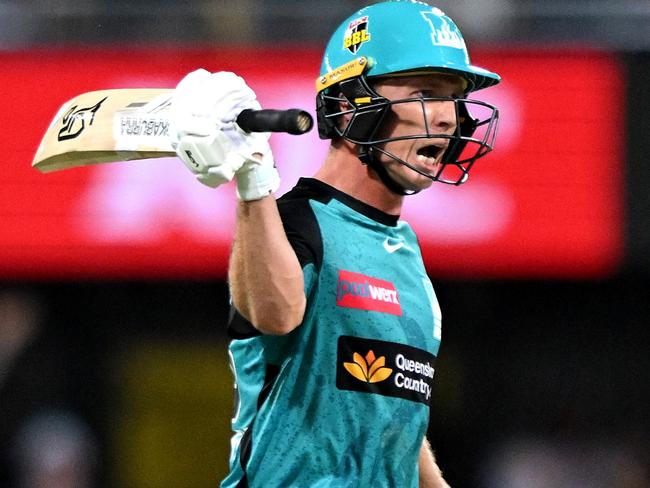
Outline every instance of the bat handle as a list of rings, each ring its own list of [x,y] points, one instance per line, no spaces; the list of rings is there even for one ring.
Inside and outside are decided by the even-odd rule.
[[[298,135],[303,134],[311,130],[313,126],[313,117],[307,112],[300,109],[276,110],[271,109],[255,110],[248,109],[241,112],[236,119],[237,124],[246,132],[285,132],[291,134]]]

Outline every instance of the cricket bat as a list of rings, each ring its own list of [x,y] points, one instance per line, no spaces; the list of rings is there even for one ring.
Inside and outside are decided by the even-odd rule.
[[[171,145],[169,130],[169,111],[174,89],[112,89],[84,93],[63,104],[50,124],[38,148],[32,163],[33,167],[44,173],[81,166],[104,163],[177,156]],[[268,110],[245,110],[237,117],[237,124],[246,132],[287,132],[293,134],[300,134],[310,131],[313,125],[313,120],[310,114],[300,109]]]

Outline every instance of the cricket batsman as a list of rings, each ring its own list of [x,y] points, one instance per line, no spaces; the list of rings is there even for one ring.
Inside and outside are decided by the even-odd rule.
[[[492,150],[499,112],[492,106],[472,98],[473,92],[498,84],[499,75],[471,64],[463,36],[453,21],[438,8],[416,1],[390,1],[371,5],[352,14],[340,24],[327,44],[315,87],[319,137],[332,140],[326,158],[314,176],[301,178],[292,190],[276,200],[280,179],[266,134],[247,134],[232,122],[243,109],[260,109],[254,93],[235,73],[198,71],[189,74],[178,84],[173,101],[174,146],[179,156],[202,183],[214,187],[235,179],[239,202],[229,274],[232,307],[228,330],[231,339],[229,350],[236,385],[230,470],[221,488],[447,487],[426,438],[431,408],[435,363],[441,340],[441,311],[413,229],[399,217],[406,197],[421,191],[436,191],[434,182],[453,185],[464,184],[475,161]]]

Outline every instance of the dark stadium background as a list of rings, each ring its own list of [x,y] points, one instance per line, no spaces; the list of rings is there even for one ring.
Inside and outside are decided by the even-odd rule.
[[[352,1],[259,2],[61,1],[55,11],[44,3],[0,1],[0,78],[2,82],[0,141],[6,152],[0,173],[0,424],[0,486],[14,487],[20,477],[29,487],[215,487],[227,466],[233,385],[225,354],[228,295],[223,273],[228,244],[183,249],[183,239],[174,235],[160,248],[143,248],[137,244],[84,250],[81,241],[68,241],[68,228],[52,220],[60,201],[74,198],[95,169],[41,176],[29,167],[36,142],[59,104],[90,83],[103,57],[129,60],[131,72],[138,73],[138,58],[151,73],[163,69],[166,78],[138,80],[133,83],[166,83],[170,76],[199,67],[202,53],[228,53],[228,59],[205,59],[205,66],[223,70],[241,63],[253,72],[269,55],[301,70],[318,69],[318,55],[329,32],[362,2]],[[517,57],[517,66],[604,60],[613,71],[588,70],[558,73],[552,93],[568,111],[533,127],[563,127],[531,135],[525,150],[499,160],[499,149],[478,164],[469,185],[502,179],[536,205],[531,215],[547,240],[513,236],[490,248],[432,244],[427,262],[443,312],[443,345],[438,359],[429,436],[447,478],[453,487],[650,487],[650,331],[650,121],[650,32],[650,10],[644,2],[557,1],[489,0],[438,3],[460,24],[475,60],[500,73],[499,59]],[[581,210],[574,223],[592,231],[575,236],[559,225]],[[554,102],[528,93],[523,109]],[[166,52],[187,59],[171,71]],[[512,175],[519,171],[526,179],[519,185]]]

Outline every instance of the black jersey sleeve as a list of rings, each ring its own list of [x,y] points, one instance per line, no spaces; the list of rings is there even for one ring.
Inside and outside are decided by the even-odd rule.
[[[319,226],[309,200],[305,198],[291,198],[291,192],[278,201],[278,207],[283,224],[288,240],[297,256],[302,268],[311,263],[315,265],[316,270],[320,270],[322,260],[323,250],[322,239]]]
[[[261,335],[261,332],[253,326],[251,322],[241,315],[240,313],[231,303],[227,329],[227,334],[230,339],[246,339]]]

